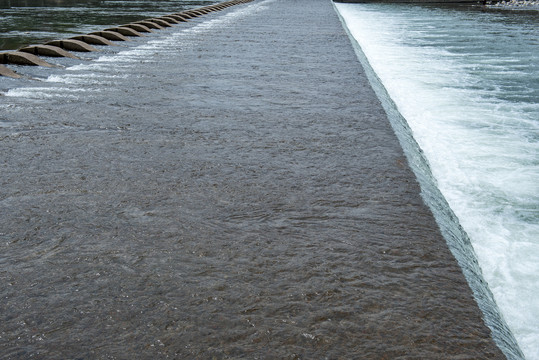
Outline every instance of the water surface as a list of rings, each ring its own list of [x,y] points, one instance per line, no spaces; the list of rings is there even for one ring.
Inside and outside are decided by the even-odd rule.
[[[338,4],[338,8],[345,18],[348,27],[398,110],[413,131],[413,135],[426,157],[438,186],[470,238],[484,275],[504,316],[528,359],[539,359],[539,276],[539,181],[539,25],[539,12],[530,8],[515,10],[509,7],[450,7],[373,4]]]
[[[319,359],[358,358],[389,358],[504,359],[495,345],[460,268],[450,252],[431,213],[419,195],[420,188],[384,112],[359,63],[331,3],[324,0],[264,1],[239,6],[111,47],[100,47],[101,52],[83,54],[81,59],[51,59],[59,68],[14,67],[24,79],[0,79],[0,283],[0,354],[7,358],[188,358]]]
[[[51,40],[102,30],[107,27],[177,12],[187,9],[194,8],[217,3],[217,1],[205,0],[140,0],[136,1],[116,0],[0,0],[0,50],[11,50],[26,45],[45,42]]]

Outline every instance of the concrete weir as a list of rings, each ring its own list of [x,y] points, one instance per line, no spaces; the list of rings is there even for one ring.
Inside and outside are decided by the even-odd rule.
[[[168,22],[162,19],[156,18],[152,18],[147,20],[147,21],[152,22],[156,24],[157,24],[163,28],[171,27],[172,25]]]
[[[52,67],[52,65],[33,54],[19,51],[0,53],[0,63],[5,64],[27,65],[32,66],[37,66]]]
[[[171,25],[180,24],[178,23],[182,22],[172,17],[168,16],[164,16],[164,17],[157,18],[164,21]]]
[[[161,30],[165,28],[158,23],[149,19],[145,19],[147,20],[143,20],[132,23],[135,24],[139,24],[155,30]]]
[[[173,14],[174,16],[178,16],[182,17],[182,18],[187,20],[192,19],[197,17],[193,15],[188,14],[190,13],[185,12],[181,12],[179,13]]]
[[[21,75],[3,65],[0,65],[0,76],[2,76],[14,78],[20,78],[21,76]]]
[[[167,18],[171,18],[176,20],[180,23],[183,22],[187,22],[188,20],[187,18],[176,14],[171,14],[166,16]]]
[[[95,35],[85,34],[87,35],[80,35],[72,37],[71,39],[78,40],[79,40],[88,44],[99,45],[114,45],[114,43],[110,41],[103,37]]]
[[[27,46],[19,49],[20,52],[24,52],[29,53],[35,55],[39,55],[51,57],[65,57],[69,58],[78,59],[78,57],[63,49],[59,47],[50,45],[33,45]]]
[[[0,289],[2,330],[0,352],[8,358],[95,359],[438,359],[449,360],[506,358],[493,340],[462,271],[450,251],[431,212],[420,195],[422,190],[330,0],[256,0],[249,7],[202,31],[185,32],[189,48],[151,49],[171,57],[161,62],[136,62],[124,69],[130,76],[96,87],[91,99],[66,100],[60,96],[33,103],[26,98],[11,98],[21,104],[5,114],[17,134],[2,137],[0,251],[5,268]],[[13,60],[14,53],[0,55],[0,62]]]
[[[100,36],[109,40],[116,41],[130,41],[127,37],[123,35],[118,32],[112,31],[96,31],[98,32],[93,32],[88,35],[95,35]]]
[[[68,50],[79,52],[90,52],[99,51],[95,47],[91,46],[85,42],[80,40],[72,39],[64,39],[62,40],[52,40],[44,44],[47,45],[58,47],[63,49]]]
[[[121,35],[135,37],[139,37],[144,36],[138,31],[133,28],[126,26],[121,26],[119,27],[108,28],[104,30],[106,31],[110,31],[120,33]]]
[[[129,24],[125,24],[120,27],[125,28],[130,28],[140,33],[152,33],[153,31],[148,27],[144,25],[136,23],[131,23]]]
[[[149,33],[189,21],[188,19],[204,15],[213,11],[222,10],[230,6],[245,3],[253,0],[235,0],[201,8],[188,10],[181,13],[165,15],[160,17],[141,20],[136,22],[106,29],[88,34],[71,37],[70,39],[53,40],[44,44],[27,46],[22,48],[17,52],[12,52],[0,53],[2,62],[7,64],[52,66],[36,56],[79,58],[67,51],[86,52],[99,51],[93,45],[113,45],[113,41],[129,41],[129,37],[138,37],[145,36],[140,33]],[[17,73],[12,73],[8,68],[4,67],[0,73],[1,76],[17,77]],[[24,53],[32,54],[35,57],[30,57],[22,55]]]

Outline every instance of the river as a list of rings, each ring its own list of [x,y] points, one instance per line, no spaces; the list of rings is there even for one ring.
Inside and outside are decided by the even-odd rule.
[[[461,272],[418,194],[419,188],[374,93],[370,88],[329,2],[263,0],[92,52],[77,55],[82,59],[50,59],[54,68],[10,66],[23,75],[22,79],[0,78],[1,201],[0,232],[2,299],[1,351],[7,358],[107,358],[226,357],[281,358],[397,357],[412,353],[419,358],[500,358],[499,352],[488,345],[488,336]],[[473,288],[481,269],[490,286],[479,292],[489,299],[479,302],[497,336],[510,345],[502,350],[519,357],[488,294],[490,288],[526,355],[533,360],[535,322],[522,314],[535,314],[536,304],[522,288],[536,284],[536,194],[535,187],[537,90],[532,80],[523,85],[510,79],[533,79],[536,64],[534,15],[447,8],[339,5],[340,11],[389,95],[381,101],[395,104],[415,136],[403,142],[402,147],[418,143],[438,187],[422,193],[443,193],[442,212],[458,215],[457,221],[439,222],[442,230],[456,235],[462,223],[478,254],[463,246],[465,259],[458,258]],[[200,1],[134,1],[54,2],[61,5],[1,7],[4,50],[207,4]],[[490,51],[466,44],[472,31],[459,35],[450,23],[489,25],[488,19],[506,19],[515,29],[485,28],[485,32],[512,34],[504,48],[524,52],[508,58],[504,51],[476,63],[456,61]],[[503,68],[495,63],[514,64],[507,84],[492,83],[490,70]],[[481,240],[496,235],[496,252],[481,253]],[[503,295],[519,292],[512,307],[504,307]],[[496,255],[497,272],[490,278],[488,258]],[[491,187],[492,179],[519,186]],[[360,24],[370,24],[361,30],[368,40],[354,33]],[[525,248],[516,262],[511,252]],[[460,51],[464,56],[439,56]],[[472,206],[486,199],[489,206]],[[496,114],[492,121],[479,115]]]

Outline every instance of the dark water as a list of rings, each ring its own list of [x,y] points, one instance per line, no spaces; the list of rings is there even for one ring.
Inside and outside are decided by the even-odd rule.
[[[186,9],[199,7],[219,2],[208,0],[140,0],[136,1],[116,0],[0,0],[0,50],[16,49],[23,46],[100,30],[112,25],[119,25],[148,18],[181,11]]]
[[[384,112],[358,62],[350,43],[329,1],[281,1],[267,0],[234,7],[118,46],[101,48],[102,52],[84,54],[84,59],[49,59],[60,67],[49,69],[12,66],[26,78],[0,80],[0,283],[0,355],[5,358],[171,359],[504,359],[490,335],[465,279],[420,194],[420,189]]]

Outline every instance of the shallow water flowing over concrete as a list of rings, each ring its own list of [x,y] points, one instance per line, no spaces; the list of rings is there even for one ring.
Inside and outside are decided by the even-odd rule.
[[[0,97],[0,281],[0,354],[7,358],[153,358],[452,359],[505,358],[494,344],[461,271],[419,194],[420,190],[384,112],[366,78],[331,3],[324,0],[266,0],[238,6],[132,42],[117,53],[105,53],[92,60],[65,59],[68,69],[31,69],[43,81],[10,79],[13,88]]]

